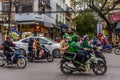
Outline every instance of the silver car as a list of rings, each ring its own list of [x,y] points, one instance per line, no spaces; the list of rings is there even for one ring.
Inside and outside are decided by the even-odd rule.
[[[51,55],[52,53],[54,57],[60,57],[60,44],[55,42],[55,41],[49,38],[43,37],[29,37],[22,39],[13,43],[17,44],[15,45],[19,47],[23,54],[24,53],[26,56],[28,52],[28,44],[30,40],[30,38],[36,39],[39,38],[39,40],[41,44],[41,45],[45,45],[47,48],[51,53]]]

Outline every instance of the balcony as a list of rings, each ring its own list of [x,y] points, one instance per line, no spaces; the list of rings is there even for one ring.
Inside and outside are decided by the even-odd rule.
[[[15,21],[18,22],[25,22],[32,21],[41,22],[41,21],[45,23],[55,24],[54,25],[56,24],[55,19],[45,14],[33,13],[18,13],[16,14],[15,15]]]

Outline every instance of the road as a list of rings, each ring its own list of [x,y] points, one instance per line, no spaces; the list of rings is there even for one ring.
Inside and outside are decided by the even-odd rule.
[[[24,69],[18,69],[14,66],[12,66],[0,67],[0,80],[120,80],[120,55],[118,56],[114,54],[110,53],[112,54],[105,54],[105,55],[107,59],[108,70],[106,74],[103,76],[96,76],[92,71],[87,73],[75,73],[71,75],[65,75],[61,72],[59,68],[59,64],[58,64],[60,60],[58,59],[54,59],[56,60],[52,63],[48,63],[46,60],[40,61],[36,61],[32,63],[28,63],[27,67]]]

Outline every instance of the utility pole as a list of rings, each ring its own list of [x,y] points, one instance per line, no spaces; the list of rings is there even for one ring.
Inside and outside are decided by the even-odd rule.
[[[9,0],[9,5],[8,18],[8,32],[7,34],[8,36],[11,31],[11,14],[12,2],[13,1]]]

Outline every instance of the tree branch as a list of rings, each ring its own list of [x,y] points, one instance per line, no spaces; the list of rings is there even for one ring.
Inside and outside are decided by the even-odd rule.
[[[107,2],[107,0],[105,0],[105,1],[102,6],[100,10],[101,12],[105,6]]]

